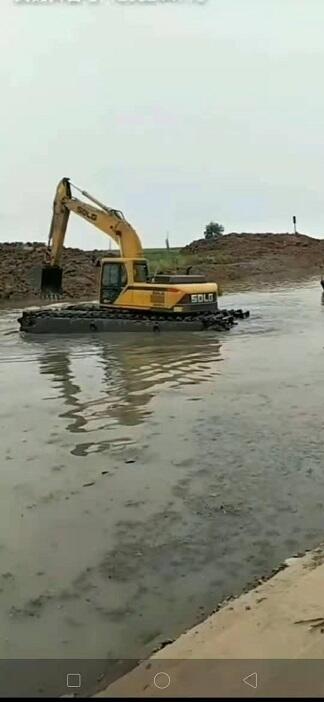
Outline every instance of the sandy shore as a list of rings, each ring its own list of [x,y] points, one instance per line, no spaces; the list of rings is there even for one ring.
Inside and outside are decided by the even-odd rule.
[[[322,660],[324,656],[324,545],[302,557],[288,559],[283,568],[273,577],[249,592],[229,602],[217,612],[170,644],[122,678],[109,686],[96,696],[122,697],[129,696],[137,697],[224,696],[300,696],[305,695],[324,696],[324,680]]]

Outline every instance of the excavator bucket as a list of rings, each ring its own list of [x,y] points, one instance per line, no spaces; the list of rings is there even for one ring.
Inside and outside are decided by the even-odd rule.
[[[50,294],[59,295],[63,293],[62,284],[62,279],[63,271],[61,267],[57,266],[44,266],[41,272],[40,289],[43,294]]]
[[[32,269],[29,276],[30,281],[35,291],[39,291],[43,297],[59,296],[63,293],[62,286],[62,276],[63,272],[61,267],[44,265],[43,267],[37,266]]]

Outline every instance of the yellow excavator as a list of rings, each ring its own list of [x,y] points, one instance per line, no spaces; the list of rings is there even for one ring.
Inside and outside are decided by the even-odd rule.
[[[95,305],[75,305],[59,309],[43,309],[24,313],[20,320],[21,330],[35,333],[75,331],[98,331],[139,328],[140,324],[155,330],[181,328],[201,329],[212,326],[227,329],[233,325],[235,317],[248,316],[240,310],[228,312],[218,310],[217,284],[206,280],[204,276],[186,275],[150,275],[147,261],[144,257],[140,239],[136,231],[127,221],[121,211],[107,206],[85,191],[72,184],[69,178],[63,178],[58,184],[55,195],[48,243],[47,260],[41,272],[41,293],[51,296],[61,296],[63,271],[60,265],[70,213],[74,213],[110,237],[118,246],[119,254],[103,258],[100,263],[99,303]],[[79,192],[89,203],[72,195],[72,188]]]
[[[188,312],[189,307],[197,309],[197,303],[201,309],[217,310],[217,283],[205,283],[203,276],[164,276],[153,283],[150,277],[147,262],[144,257],[140,239],[136,231],[127,221],[121,211],[106,206],[85,191],[73,186],[86,198],[94,204],[90,204],[72,196],[71,185],[69,178],[63,178],[57,186],[53,207],[53,214],[49,233],[50,262],[43,270],[41,288],[43,292],[60,293],[62,289],[62,270],[60,264],[70,212],[79,216],[111,238],[118,246],[121,255],[102,259],[99,298],[101,304],[109,307],[113,306],[122,309],[155,310],[172,310],[178,313]]]

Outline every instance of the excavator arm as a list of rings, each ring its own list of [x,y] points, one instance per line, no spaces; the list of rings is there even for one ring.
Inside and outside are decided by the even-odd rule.
[[[72,196],[71,188],[72,184],[68,178],[63,178],[58,184],[53,205],[53,212],[49,235],[50,257],[50,265],[59,267],[63,249],[70,212],[75,213],[113,239],[119,248],[121,257],[126,258],[143,258],[143,252],[139,236],[120,211],[112,208],[107,207],[85,191],[73,186],[76,189],[80,191],[82,195],[93,202],[96,206],[87,203]]]

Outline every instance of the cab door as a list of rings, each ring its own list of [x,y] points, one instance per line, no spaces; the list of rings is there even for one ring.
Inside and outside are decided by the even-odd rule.
[[[100,300],[101,304],[113,304],[127,284],[127,271],[124,263],[120,262],[109,262],[103,264],[102,269],[101,283]]]

